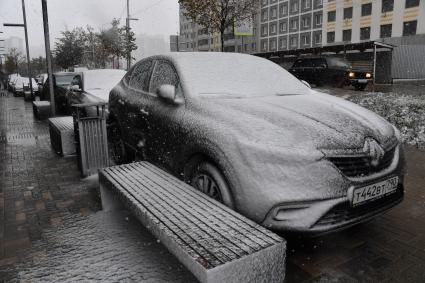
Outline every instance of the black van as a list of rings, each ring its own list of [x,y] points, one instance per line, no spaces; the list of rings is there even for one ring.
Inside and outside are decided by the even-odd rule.
[[[347,85],[352,85],[357,90],[364,90],[369,82],[372,80],[372,74],[369,72],[359,71],[353,70],[349,62],[342,58],[336,57],[315,57],[313,58],[305,58],[297,59],[289,70],[291,73],[299,79],[318,86],[325,84],[328,84],[340,87]]]

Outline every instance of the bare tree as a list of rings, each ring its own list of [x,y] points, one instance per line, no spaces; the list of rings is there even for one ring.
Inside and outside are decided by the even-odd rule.
[[[195,23],[207,29],[211,33],[220,32],[221,44],[221,50],[224,51],[225,31],[230,28],[232,28],[240,23],[253,17],[253,16],[257,11],[260,0],[179,0],[180,5],[182,6],[184,15]]]
[[[23,53],[19,52],[16,48],[11,48],[6,56],[5,63],[5,68],[6,70],[9,74],[14,73],[18,73],[19,71],[19,65],[23,62],[25,62],[25,57],[21,54]]]

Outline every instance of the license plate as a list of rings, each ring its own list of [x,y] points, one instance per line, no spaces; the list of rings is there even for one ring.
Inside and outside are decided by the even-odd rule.
[[[360,79],[359,78],[358,83],[366,83],[369,82],[365,79]]]
[[[394,177],[374,184],[359,188],[355,188],[353,191],[352,200],[352,206],[357,206],[364,203],[381,198],[385,196],[393,193],[397,191],[398,185],[398,177]]]

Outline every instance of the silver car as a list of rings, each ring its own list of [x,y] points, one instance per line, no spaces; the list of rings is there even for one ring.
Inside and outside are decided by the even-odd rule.
[[[398,130],[381,117],[348,101],[312,90],[281,67],[267,60],[248,55],[216,53],[181,53],[147,58],[137,63],[111,92],[109,100],[111,139],[117,162],[145,159],[165,169],[190,183],[196,188],[261,224],[273,230],[321,233],[341,229],[369,219],[400,203],[403,198],[403,179],[405,172],[405,163]]]

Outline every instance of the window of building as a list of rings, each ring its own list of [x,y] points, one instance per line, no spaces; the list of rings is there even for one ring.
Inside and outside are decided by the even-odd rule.
[[[277,30],[276,24],[274,23],[272,24],[270,24],[270,35],[276,34]]]
[[[414,35],[416,34],[417,26],[417,21],[410,21],[408,22],[404,22],[403,25],[403,36],[407,36]]]
[[[301,41],[303,45],[309,45],[310,43],[310,36],[308,35],[302,35],[301,37]]]
[[[274,39],[272,40],[270,40],[270,50],[276,50],[276,40]]]
[[[292,2],[291,5],[291,12],[298,12],[298,2]]]
[[[287,22],[281,22],[279,25],[280,32],[282,33],[287,32]]]
[[[297,47],[298,45],[298,39],[295,37],[291,37],[290,40],[290,47]]]
[[[315,0],[315,3],[316,7],[322,6],[323,5],[323,1],[321,0]]]
[[[328,14],[328,22],[335,22],[336,18],[336,11],[329,11]]]
[[[290,23],[291,30],[292,29],[298,29],[298,19],[292,19]]]
[[[392,35],[392,24],[389,24],[385,25],[381,25],[380,32],[380,38],[384,38],[391,37]]]
[[[268,19],[268,11],[269,10],[265,9],[263,10],[262,10],[261,14],[261,18],[262,22],[267,21]]]
[[[344,8],[344,13],[343,18],[346,19],[350,19],[352,18],[353,8],[351,7],[347,8]]]
[[[286,49],[287,47],[287,42],[286,38],[280,38],[279,41],[279,48],[282,49]]]
[[[256,50],[257,52],[256,48],[256,44],[254,41],[251,45],[251,50],[255,52]]]
[[[277,17],[277,6],[274,6],[270,8],[270,18],[272,19],[276,19]]]
[[[327,35],[327,43],[331,43],[335,42],[335,32],[328,32]]]
[[[302,0],[302,5],[303,9],[308,9],[311,7],[311,3],[310,1],[312,0]]]
[[[365,27],[360,29],[360,40],[369,40],[370,38],[370,27]]]
[[[323,18],[322,14],[316,14],[315,17],[315,23],[317,26],[322,25],[322,22]]]
[[[263,51],[266,51],[268,46],[266,45],[268,45],[267,42],[268,41],[264,41],[262,42],[262,46],[261,46]]]
[[[419,6],[420,2],[420,0],[406,0],[405,7],[406,8],[416,7]]]
[[[262,0],[261,4],[263,5],[261,6],[267,6],[268,4],[268,0]]]
[[[286,16],[288,13],[288,6],[287,1],[286,3],[280,4],[279,7],[279,11],[280,17]]]
[[[265,25],[263,25],[261,30],[261,34],[263,37],[268,35],[268,28],[267,24]]]
[[[372,3],[366,3],[368,4],[363,4],[361,7],[361,16],[366,16],[371,15],[372,11]]]
[[[306,28],[310,27],[310,18],[308,17],[303,17],[302,20],[302,25],[305,29]]]
[[[317,44],[321,44],[322,42],[322,34],[320,33],[316,33],[314,36],[314,43]]]
[[[393,11],[394,5],[394,0],[382,0],[382,13],[390,12]]]
[[[350,29],[348,30],[343,30],[343,41],[346,42],[350,42],[351,40],[352,34],[352,30]]]

